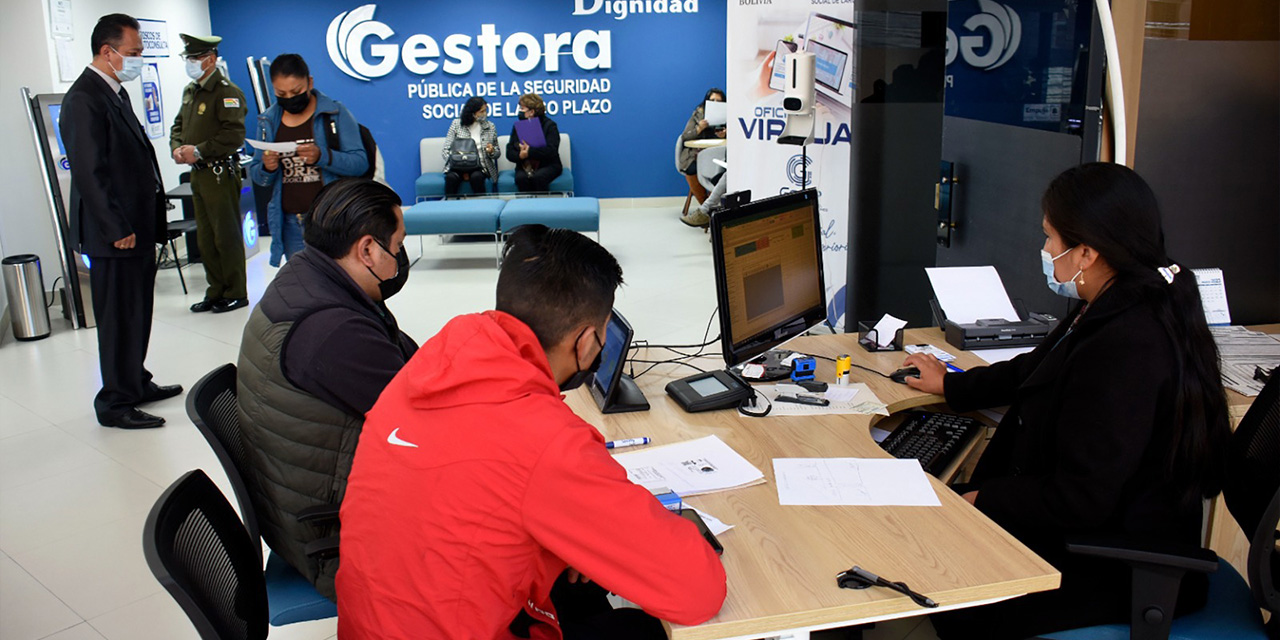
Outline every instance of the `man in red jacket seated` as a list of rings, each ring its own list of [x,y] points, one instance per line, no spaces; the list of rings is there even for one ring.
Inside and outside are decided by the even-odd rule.
[[[581,605],[604,596],[596,585],[568,584],[560,575],[581,576],[639,605],[651,616],[681,624],[701,624],[719,611],[726,593],[724,568],[693,524],[665,510],[647,490],[630,482],[606,449],[600,433],[565,406],[561,393],[581,385],[598,366],[615,290],[622,282],[621,267],[603,247],[575,232],[527,224],[508,239],[497,287],[497,310],[457,317],[426,343],[390,383],[366,417],[341,511],[342,533],[337,584],[340,638],[556,639],[665,637],[658,620],[638,611]],[[572,604],[564,597],[578,591]]]

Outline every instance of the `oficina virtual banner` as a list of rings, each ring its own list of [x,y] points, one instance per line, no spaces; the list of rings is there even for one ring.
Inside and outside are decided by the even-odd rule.
[[[443,137],[462,104],[474,94],[486,98],[500,135],[510,134],[520,94],[537,91],[548,104],[548,113],[573,140],[573,167],[577,194],[601,197],[644,197],[683,195],[688,187],[674,166],[673,142],[708,88],[725,86],[725,3],[712,0],[553,0],[477,3],[400,0],[369,3],[321,0],[304,4],[232,0],[213,0],[210,5],[213,32],[225,38],[220,50],[236,83],[251,93],[245,59],[299,53],[307,60],[319,90],[344,103],[373,134],[383,155],[388,183],[411,202],[414,180],[420,175],[419,140],[426,137]],[[248,132],[257,131],[255,111],[248,115]]]
[[[729,190],[751,189],[754,198],[776,195],[812,186],[818,190],[823,240],[824,277],[829,304],[828,319],[834,327],[843,328],[847,262],[851,116],[857,85],[857,31],[854,0],[739,0],[729,6],[728,72],[729,110],[728,144]],[[802,151],[801,147],[778,144],[777,139],[785,126],[786,114],[782,106],[785,57],[796,50],[814,53],[817,92],[815,141]],[[751,162],[739,162],[736,158],[752,158]]]

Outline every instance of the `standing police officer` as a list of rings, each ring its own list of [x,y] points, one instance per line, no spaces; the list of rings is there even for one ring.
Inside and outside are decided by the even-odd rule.
[[[191,306],[191,311],[220,313],[248,306],[245,261],[239,210],[241,179],[238,151],[245,141],[245,119],[247,108],[243,92],[226,78],[217,66],[217,46],[222,37],[201,37],[179,34],[185,44],[186,71],[193,81],[185,88],[181,106],[171,130],[170,144],[175,162],[191,165],[191,182],[199,247],[204,265],[208,286],[204,300]]]

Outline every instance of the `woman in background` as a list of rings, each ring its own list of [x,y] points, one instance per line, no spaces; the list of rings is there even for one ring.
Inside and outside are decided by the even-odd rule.
[[[560,136],[557,124],[547,116],[545,103],[537,93],[529,93],[520,97],[517,109],[519,119],[539,118],[545,142],[544,146],[532,146],[520,138],[514,125],[506,151],[506,158],[516,165],[515,178],[517,189],[521,192],[547,192],[552,181],[562,173],[563,167],[559,155]]]
[[[281,54],[272,61],[269,73],[277,101],[259,117],[260,140],[275,142],[297,142],[297,150],[286,155],[257,149],[248,166],[248,175],[255,184],[273,189],[267,212],[267,220],[271,235],[270,265],[280,267],[282,257],[287,259],[304,248],[302,221],[323,186],[343,177],[360,176],[367,170],[369,160],[363,145],[358,123],[349,110],[316,89],[305,60],[299,54]],[[329,139],[337,137],[337,148],[330,148]]]
[[[722,89],[712,88],[705,93],[704,101],[699,103],[690,117],[681,135],[682,142],[698,139],[721,138],[726,136],[725,127],[711,127],[705,118],[705,102],[726,102],[726,95]],[[697,178],[697,164],[696,159],[699,149],[683,146],[680,151],[678,164],[685,175],[691,191],[698,202],[703,203],[709,195]]]
[[[487,193],[486,180],[496,181],[498,174],[495,161],[499,154],[496,128],[493,123],[488,121],[488,105],[482,97],[474,96],[466,101],[459,117],[453,120],[447,134],[442,152],[446,161],[445,176],[445,196],[456,195],[462,182],[468,182],[474,195]],[[450,153],[457,139],[467,139],[474,140],[478,154],[479,168],[467,167],[461,170],[452,166]]]

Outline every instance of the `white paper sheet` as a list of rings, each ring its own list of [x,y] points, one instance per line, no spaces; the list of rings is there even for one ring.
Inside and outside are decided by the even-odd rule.
[[[898,330],[906,327],[907,321],[899,319],[889,314],[885,314],[877,323],[873,328],[878,343],[881,348],[888,348],[893,342]]]
[[[998,273],[992,265],[972,267],[956,267],[926,268],[934,293],[948,320],[961,324],[972,323],[979,319],[989,319],[1000,318],[1012,321],[1019,320]]]
[[[713,535],[719,536],[734,527],[734,525],[727,524],[715,517],[699,509],[694,508]]]
[[[282,154],[291,154],[296,153],[298,145],[296,141],[278,142],[265,142],[246,138],[246,142],[252,147],[260,150],[271,151]]]
[[[775,385],[755,385],[754,388],[759,395],[764,397],[772,407],[767,418],[780,417],[859,414],[864,415],[889,415],[886,405],[863,383],[854,383],[842,386],[829,386],[828,391],[823,394],[814,394],[794,385],[784,384]],[[793,394],[821,395],[830,402],[826,406],[776,402],[776,398],[779,393]],[[755,411],[760,411],[758,405]],[[851,390],[853,395],[848,395]]]
[[[720,102],[708,101],[704,103],[704,117],[707,121],[709,126],[715,127],[718,126],[725,126],[727,123],[727,102]]]
[[[757,484],[764,482],[763,473],[716,436],[708,436],[703,438],[632,452],[614,455],[615,460],[625,468],[631,481],[647,488],[666,487],[684,497]]]
[[[1226,294],[1224,275],[1220,268],[1209,268],[1207,269],[1194,269],[1193,273],[1197,282],[1207,323],[1212,326],[1226,326],[1232,324]]]
[[[775,479],[781,505],[837,506],[940,506],[940,502],[917,460],[837,458],[781,458],[773,460]]]
[[[972,353],[990,364],[1007,361],[1021,354],[1033,351],[1035,347],[1019,347],[992,349],[985,349],[973,350]]]

